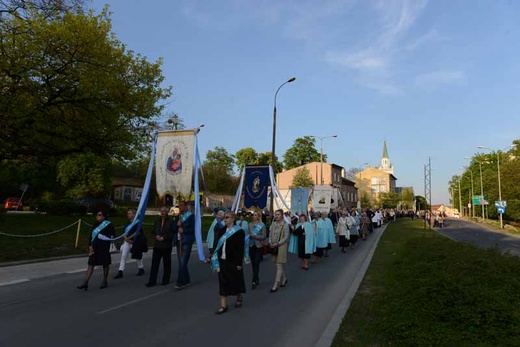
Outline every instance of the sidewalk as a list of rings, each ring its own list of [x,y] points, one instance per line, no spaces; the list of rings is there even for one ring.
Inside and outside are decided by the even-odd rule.
[[[51,276],[83,272],[86,270],[88,257],[86,254],[81,257],[73,257],[57,260],[34,262],[16,265],[0,267],[0,286],[4,286],[14,284],[26,282],[32,280]],[[121,253],[117,252],[112,254],[112,271],[118,267]],[[151,259],[153,250],[150,248],[148,252],[143,254],[143,260]],[[127,265],[136,262],[128,256]],[[173,249],[172,255],[176,255],[176,249]],[[195,243],[191,251],[196,251]]]

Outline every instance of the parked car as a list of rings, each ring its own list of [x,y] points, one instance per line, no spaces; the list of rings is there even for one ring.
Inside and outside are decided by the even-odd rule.
[[[23,209],[23,205],[22,201],[18,198],[7,198],[4,203],[4,208],[7,210],[21,210]]]

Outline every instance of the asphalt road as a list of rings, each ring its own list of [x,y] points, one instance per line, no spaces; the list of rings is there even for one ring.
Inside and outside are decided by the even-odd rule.
[[[171,286],[144,287],[147,276],[135,277],[135,264],[128,264],[124,279],[109,281],[109,288],[100,290],[101,270],[97,268],[92,278],[89,290],[85,292],[75,289],[82,281],[83,273],[56,267],[55,274],[42,277],[34,276],[25,282],[0,284],[0,346],[14,347],[19,346],[139,346],[172,345],[209,346],[314,346],[327,326],[377,240],[377,233],[382,233],[380,228],[364,242],[360,241],[356,250],[342,254],[335,246],[329,257],[319,264],[313,264],[309,271],[300,270],[299,260],[291,254],[285,267],[289,284],[275,293],[269,293],[275,273],[274,265],[267,258],[261,263],[260,276],[261,283],[257,289],[251,290],[249,286],[251,275],[250,266],[246,266],[245,275],[248,291],[245,295],[243,308],[235,309],[231,297],[228,312],[220,316],[214,315],[218,307],[218,279],[205,264],[197,262],[193,253],[190,268],[193,285],[178,292]],[[16,267],[18,272],[42,265],[29,264]],[[4,270],[5,278],[10,271],[10,279],[15,279],[14,268]],[[175,280],[177,263],[174,256],[172,278]],[[112,264],[110,278],[115,274],[116,266]],[[145,259],[145,269],[149,269],[150,261]],[[113,255],[113,262],[118,261],[119,255]],[[66,264],[66,260],[55,264]],[[77,258],[69,261],[77,263]]]
[[[481,248],[491,248],[498,247],[504,252],[509,253],[513,255],[520,256],[520,236],[498,231],[484,225],[459,219],[447,219],[445,228],[434,228],[440,233],[454,240],[461,242],[467,242]]]

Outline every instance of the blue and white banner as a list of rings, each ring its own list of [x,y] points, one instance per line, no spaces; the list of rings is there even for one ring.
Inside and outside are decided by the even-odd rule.
[[[164,197],[168,193],[174,197],[179,194],[184,197],[189,197],[192,191],[192,182],[194,165],[194,146],[196,130],[177,130],[173,131],[162,131],[158,133],[156,160],[156,182],[157,192],[160,198]]]
[[[310,188],[291,188],[291,211],[297,215],[306,214],[308,213],[308,203],[309,197],[311,190]]]
[[[269,166],[245,166],[245,178],[244,201],[244,205],[247,209],[254,206],[262,209],[266,207],[267,203],[269,180]]]

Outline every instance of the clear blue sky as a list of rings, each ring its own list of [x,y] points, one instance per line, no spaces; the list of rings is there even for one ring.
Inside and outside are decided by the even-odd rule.
[[[259,152],[271,151],[273,97],[278,86],[293,75],[296,81],[283,87],[278,95],[277,154],[280,158],[297,137],[308,135],[325,136],[338,134],[338,138],[324,140],[323,145],[330,161],[350,169],[368,161],[373,166],[379,165],[385,137],[399,186],[414,186],[416,194],[424,195],[423,167],[432,158],[432,203],[448,203],[448,180],[469,163],[463,158],[475,154],[479,145],[495,148],[504,148],[520,136],[520,39],[520,1],[385,0],[373,1],[247,0],[147,0],[95,0],[89,4],[98,11],[107,2],[112,12],[113,30],[119,39],[131,49],[153,60],[163,57],[166,83],[175,87],[167,111],[178,113],[188,127],[205,126],[199,137],[201,153],[218,146],[224,146],[231,154],[244,147],[253,147]]]

